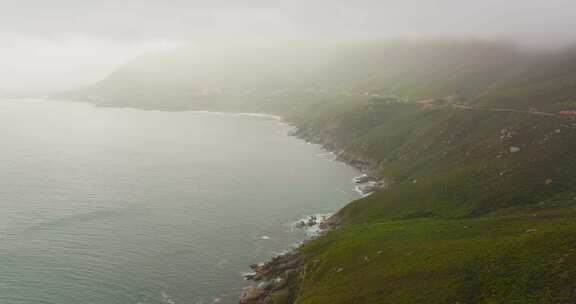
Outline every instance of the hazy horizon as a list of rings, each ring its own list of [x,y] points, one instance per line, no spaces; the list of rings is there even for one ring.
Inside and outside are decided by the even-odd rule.
[[[576,303],[576,4],[576,0],[144,0],[0,0],[0,211],[0,304],[311,304]]]
[[[531,46],[558,47],[576,42],[576,6],[572,1],[556,0],[509,1],[504,4],[500,1],[467,2],[452,0],[438,0],[432,1],[364,0],[352,2],[319,0],[314,2],[294,1],[271,1],[251,0],[242,2],[197,0],[193,1],[176,0],[168,1],[127,1],[57,0],[41,3],[25,1],[0,3],[0,91],[32,92],[37,93],[71,89],[88,85],[99,80],[125,62],[143,53],[173,48],[177,46],[192,44],[241,42],[245,43],[296,40],[301,41],[336,41],[381,39],[401,37],[505,40]]]

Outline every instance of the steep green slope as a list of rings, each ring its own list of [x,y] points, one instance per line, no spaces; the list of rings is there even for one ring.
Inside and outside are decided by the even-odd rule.
[[[541,115],[536,113],[498,112],[490,111],[492,98],[520,84],[525,74],[519,74],[519,78],[496,87],[476,99],[485,109],[466,109],[450,107],[424,107],[414,104],[379,103],[373,100],[340,106],[327,106],[320,112],[301,121],[300,136],[346,151],[345,155],[366,161],[391,183],[390,188],[351,203],[335,215],[340,228],[305,245],[300,251],[304,261],[295,284],[296,303],[572,303],[576,298],[573,287],[576,283],[576,233],[574,229],[576,196],[576,120],[570,117]],[[542,95],[576,97],[553,77],[547,91],[541,92],[538,85],[528,89]],[[558,67],[553,59],[551,66],[538,66],[541,75]],[[522,104],[529,107],[543,106],[539,98]],[[507,107],[512,104],[500,103],[492,106]],[[544,78],[539,78],[537,83],[546,82]]]
[[[396,41],[392,42],[333,46],[308,53],[305,47],[295,54],[289,49],[267,50],[254,57],[249,51],[225,60],[219,55],[207,63],[202,55],[190,61],[188,50],[180,55],[167,54],[130,65],[82,94],[94,97],[100,105],[171,109],[203,109],[237,111],[257,111],[279,113],[298,127],[297,136],[319,143],[336,152],[341,159],[369,171],[387,182],[387,189],[351,203],[336,214],[331,223],[336,229],[300,248],[294,267],[273,272],[280,283],[272,292],[249,303],[349,304],[358,303],[572,303],[576,300],[576,120],[571,116],[551,115],[563,110],[576,110],[576,53],[572,50],[536,55],[496,43],[433,41]],[[452,96],[457,104],[427,105],[414,101]],[[214,76],[213,68],[224,74]]]
[[[555,112],[563,110],[571,110],[576,109],[576,61],[576,48],[570,48],[540,57],[535,60],[528,66],[520,74],[506,82],[496,90],[490,91],[479,99],[479,102],[486,105],[513,108],[525,109],[534,108],[547,111]]]
[[[576,166],[576,156],[573,152],[576,147],[576,126],[570,119],[532,116],[522,114],[451,110],[421,110],[418,116],[412,113],[389,120],[355,140],[354,147],[360,147],[374,159],[378,159],[379,170],[394,184],[393,189],[385,194],[377,194],[366,200],[375,199],[380,195],[397,195],[393,200],[402,199],[403,203],[401,207],[396,204],[390,208],[402,208],[411,213],[410,205],[413,200],[416,209],[428,208],[430,212],[441,214],[448,212],[454,215],[467,216],[517,204],[526,204],[538,201],[552,193],[563,191],[572,191],[576,185],[573,170]],[[375,210],[363,209],[364,213],[377,217],[380,213]],[[437,200],[452,204],[435,206]]]
[[[348,226],[309,243],[300,250],[307,260],[300,273],[300,290],[296,303],[380,303],[572,303],[576,295],[574,288],[576,281],[576,232],[575,210],[571,208],[553,211],[535,210],[529,213],[511,216],[492,216],[475,219],[429,220],[414,220],[394,221]]]
[[[323,119],[313,118],[303,125],[300,135],[346,151],[354,159],[360,158],[368,162],[392,184],[388,189],[353,202],[336,214],[338,228],[302,247],[299,252],[303,261],[291,286],[296,303],[316,304],[358,303],[572,303],[576,298],[576,226],[576,119],[517,113],[463,110],[446,107],[426,108],[411,104],[385,104],[376,109],[373,103],[357,104],[348,108],[336,107],[333,112],[323,111]]]
[[[414,100],[452,95],[467,97],[474,96],[514,75],[532,56],[504,43],[473,41],[428,40],[418,41],[399,40],[379,43],[368,43],[341,47],[337,61],[328,67],[326,74],[335,87],[354,87],[360,91],[379,92],[397,95],[409,100]]]

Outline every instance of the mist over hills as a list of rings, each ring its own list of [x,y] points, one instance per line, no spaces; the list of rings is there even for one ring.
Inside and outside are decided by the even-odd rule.
[[[528,50],[503,42],[443,40],[394,40],[370,42],[320,44],[222,45],[218,47],[187,48],[139,57],[112,73],[109,77],[90,87],[75,94],[76,98],[89,99],[101,105],[115,105],[149,108],[178,109],[262,110],[273,111],[277,107],[287,107],[285,97],[291,95],[296,102],[306,95],[321,94],[328,98],[347,95],[391,96],[407,101],[455,96],[468,103],[505,104],[512,107],[528,108],[532,106],[562,108],[562,103],[574,93],[570,83],[575,76],[574,58],[576,54],[573,48],[556,51],[540,51]],[[540,97],[530,91],[547,85],[547,90],[555,91],[554,96]]]
[[[576,0],[242,0],[21,0],[0,2],[0,96],[2,100],[3,166],[7,188],[0,186],[0,201],[6,203],[2,234],[0,304],[53,303],[128,303],[234,303],[257,304],[576,304]],[[352,196],[354,187],[363,196],[328,216],[308,216],[291,226],[319,234],[286,253],[244,267],[238,265],[286,244],[274,233],[291,229],[279,222],[293,221],[317,206],[339,206],[340,179]],[[283,147],[280,140],[315,149],[305,159],[338,166],[360,176],[320,176],[322,169],[309,162],[297,167],[286,157],[298,151]],[[266,115],[228,115],[168,111],[195,111],[268,113],[281,117],[281,122]],[[214,289],[243,285],[242,270],[250,271],[245,290],[222,290],[223,297],[211,298]],[[300,189],[291,189],[292,181],[307,184]],[[95,107],[136,108],[141,110],[100,109]],[[321,146],[323,151],[287,136]],[[241,128],[240,120],[255,124]],[[94,107],[67,101],[88,102]],[[278,187],[270,182],[280,177]]]
[[[237,98],[247,94],[259,94],[285,88],[287,83],[291,88],[300,85],[304,85],[309,81],[303,78],[310,77],[311,66],[317,67],[326,60],[321,52],[313,53],[314,49],[307,49],[296,47],[289,50],[282,46],[264,47],[260,48],[241,46],[234,48],[224,46],[213,48],[186,48],[164,53],[139,57],[113,73],[107,78],[83,92],[97,97],[104,104],[111,104],[128,102],[135,106],[150,104],[156,106],[174,108],[183,108],[199,106],[210,106],[211,102],[218,103],[225,99],[228,103],[233,101],[225,98],[232,96]]]
[[[72,94],[78,99],[92,102],[98,105],[165,110],[257,111],[278,114],[297,127],[296,136],[321,145],[336,154],[338,159],[364,170],[374,181],[371,195],[351,203],[338,212],[328,223],[332,230],[287,255],[256,268],[258,277],[273,286],[265,289],[256,283],[243,303],[308,304],[395,303],[572,303],[576,297],[575,219],[576,189],[576,48],[551,51],[526,50],[503,42],[436,40],[398,40],[385,42],[348,43],[316,46],[305,45],[211,50],[202,51],[186,49],[136,59],[94,86]]]

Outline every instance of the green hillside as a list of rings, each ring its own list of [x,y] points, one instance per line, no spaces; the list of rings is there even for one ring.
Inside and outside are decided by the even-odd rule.
[[[338,212],[330,222],[335,229],[301,247],[291,267],[281,267],[264,278],[272,281],[260,296],[245,303],[351,304],[394,303],[574,303],[576,299],[576,144],[576,118],[556,113],[565,110],[576,110],[576,53],[574,49],[545,53],[526,52],[502,43],[437,41],[395,41],[391,42],[340,45],[309,51],[306,47],[295,53],[286,49],[263,52],[264,62],[251,69],[259,59],[253,56],[238,65],[222,64],[213,71],[225,70],[227,77],[211,75],[210,65],[195,70],[172,55],[167,54],[133,63],[78,96],[97,96],[100,105],[169,109],[210,109],[272,112],[280,114],[299,128],[295,135],[335,151],[341,159],[365,169],[387,183],[386,189],[351,203]],[[199,89],[209,89],[216,93],[197,94]],[[435,99],[441,102],[424,104],[418,101]],[[155,61],[163,72],[149,68]]]
[[[385,221],[347,226],[311,242],[301,249],[306,261],[301,271],[298,284],[299,289],[296,303],[546,303],[572,303],[575,297],[574,285],[576,278],[575,221],[573,208],[553,210],[534,210],[516,215],[492,216],[470,219],[419,219],[395,221]]]
[[[473,98],[470,102],[484,107],[475,111],[447,106],[425,107],[415,104],[380,103],[376,100],[326,107],[301,122],[300,136],[346,151],[346,155],[370,164],[390,183],[388,189],[351,203],[337,213],[337,229],[301,248],[302,264],[292,290],[298,303],[573,303],[576,298],[575,232],[576,176],[576,120],[569,117],[510,112],[494,112],[483,108],[525,107],[558,111],[558,101],[576,97],[569,83],[573,70],[565,70],[569,63],[548,59],[530,66],[516,76]],[[527,96],[550,96],[550,99],[523,99],[524,95],[513,95],[508,101],[494,98],[515,90],[530,92]],[[576,109],[572,104],[561,103],[569,109]],[[540,83],[549,83],[543,92]],[[566,83],[557,83],[561,77]]]
[[[533,107],[539,109],[551,111],[557,111],[576,108],[576,103],[574,97],[576,94],[576,47],[539,57],[529,64],[522,73],[511,79],[498,90],[492,91],[482,97],[483,104],[520,108],[526,108]]]

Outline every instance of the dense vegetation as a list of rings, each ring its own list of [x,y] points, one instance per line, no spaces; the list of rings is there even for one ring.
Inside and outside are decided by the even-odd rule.
[[[332,304],[367,303],[574,303],[576,297],[576,119],[566,115],[556,115],[560,111],[576,110],[576,52],[572,50],[546,54],[525,52],[504,44],[478,42],[396,41],[397,42],[334,47],[317,64],[301,61],[275,62],[278,53],[251,73],[247,71],[254,61],[243,61],[227,79],[211,79],[211,85],[219,84],[217,94],[196,95],[184,81],[177,86],[152,85],[157,77],[140,68],[150,63],[128,66],[83,95],[97,95],[101,91],[100,104],[178,109],[196,108],[261,111],[280,113],[299,127],[298,135],[337,151],[344,160],[360,163],[388,182],[388,188],[345,206],[336,216],[338,228],[300,248],[302,263],[288,287],[277,291],[267,298],[268,303]],[[144,73],[147,85],[132,81],[128,70]],[[166,91],[178,97],[157,99]],[[135,97],[146,95],[143,106]],[[163,78],[178,72],[169,68]],[[248,74],[247,79],[239,76],[240,71]],[[239,84],[229,79],[242,79]]]

